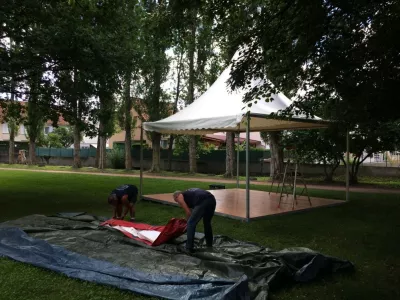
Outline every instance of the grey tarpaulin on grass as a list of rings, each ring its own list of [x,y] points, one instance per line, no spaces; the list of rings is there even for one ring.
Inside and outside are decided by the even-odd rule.
[[[175,275],[153,275],[126,268],[104,261],[94,259],[66,250],[61,247],[52,245],[43,240],[31,238],[24,232],[17,228],[4,228],[0,230],[0,256],[5,256],[18,261],[27,263],[61,273],[73,278],[115,286],[119,288],[147,295],[162,297],[169,299],[247,299],[247,286],[246,277],[244,276],[237,282],[232,282],[225,280],[200,280],[183,276]]]
[[[267,299],[270,291],[297,282],[308,282],[341,270],[350,270],[354,268],[350,262],[321,254],[305,248],[293,248],[276,251],[254,244],[236,240],[223,236],[216,236],[213,250],[203,249],[204,242],[201,234],[197,234],[196,243],[200,249],[191,257],[180,252],[187,237],[183,236],[168,244],[152,247],[126,237],[117,230],[97,226],[102,219],[85,214],[67,215],[59,214],[52,217],[37,215],[30,216],[0,224],[0,228],[17,227],[23,230],[32,238],[43,240],[63,251],[76,252],[72,256],[80,254],[80,269],[92,271],[93,264],[91,259],[110,265],[107,269],[113,269],[114,274],[104,273],[108,276],[116,276],[113,280],[107,281],[104,277],[100,280],[94,279],[92,281],[114,285],[120,288],[171,299],[202,299],[195,296],[199,293],[207,299],[225,299],[220,295],[227,294],[226,299],[233,295],[234,300],[247,294],[250,299]],[[151,278],[154,282],[163,282],[167,284],[156,288],[147,281],[134,281],[141,289],[135,289],[132,283],[128,283],[117,274],[129,274],[143,278]],[[15,238],[14,247],[18,250],[19,240],[28,238],[16,235],[8,238],[8,244]],[[0,249],[4,249],[3,237],[11,232],[2,230],[0,238]],[[28,248],[21,257],[21,261],[28,258],[32,250]],[[78,277],[80,272],[75,272],[76,278],[86,279]],[[176,278],[182,278],[182,283]]]

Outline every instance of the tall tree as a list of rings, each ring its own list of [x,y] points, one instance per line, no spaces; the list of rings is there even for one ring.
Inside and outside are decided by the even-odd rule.
[[[137,3],[133,1],[124,1],[117,3],[111,1],[101,2],[84,1],[78,5],[72,5],[72,17],[77,30],[72,34],[71,38],[82,44],[80,48],[75,48],[68,55],[68,66],[74,75],[73,85],[77,88],[73,91],[77,100],[76,105],[67,106],[68,116],[75,126],[75,136],[78,137],[78,133],[84,131],[88,134],[95,132],[94,123],[99,122],[99,128],[98,167],[105,168],[106,139],[113,134],[114,125],[113,118],[115,102],[114,95],[120,88],[120,76],[125,72],[126,54],[130,52],[125,46],[130,33],[129,29],[134,18],[130,14]],[[94,109],[90,99],[93,95],[99,99],[99,109]],[[72,99],[64,96],[62,104],[66,105]],[[76,139],[75,146],[76,159],[78,162],[78,143]]]
[[[8,91],[10,95],[10,101],[7,105],[3,107],[5,118],[7,121],[9,137],[9,164],[13,164],[15,160],[14,145],[15,147],[15,138],[18,134],[19,128],[23,118],[22,113],[22,106],[15,102],[16,100],[16,87],[15,76],[13,73],[13,68],[11,68],[10,87]],[[17,48],[14,45],[14,41],[10,38],[10,45],[9,47],[11,53]]]
[[[236,11],[235,13],[231,7],[231,10],[224,20],[213,16],[211,24],[207,27],[211,29],[210,35],[212,48],[220,48],[220,53],[212,53],[210,60],[210,70],[208,79],[210,86],[217,79],[223,69],[227,67],[231,62],[232,58],[237,50],[237,43],[236,39],[240,31],[244,30],[243,26],[237,22],[238,17]],[[224,177],[233,177],[233,173],[235,169],[235,132],[226,132],[226,164]],[[215,15],[215,7],[205,5],[203,8],[204,14],[208,15],[211,14]],[[241,7],[239,3],[237,9]]]
[[[29,157],[28,162],[33,165],[36,161],[36,156],[35,152],[37,143],[43,134],[44,126],[45,123],[50,120],[57,126],[59,116],[53,108],[53,99],[54,89],[52,86],[51,79],[43,75],[43,69],[42,60],[39,56],[36,61],[32,61],[31,71],[31,75],[28,80],[29,88],[29,95],[27,109],[27,116],[25,125],[29,142]]]
[[[234,176],[234,167],[235,157],[234,153],[235,145],[235,133],[233,132],[226,132],[226,165],[224,177],[231,178]]]
[[[27,120],[25,124],[26,129],[29,142],[29,153],[28,151],[29,156],[28,160],[30,164],[34,164],[36,161],[36,153],[35,155],[36,148],[36,144],[39,139],[41,134],[43,134],[44,127],[44,123],[47,121],[43,112],[44,108],[41,107],[38,102],[37,95],[33,93],[29,100],[28,104],[27,113]]]
[[[150,121],[156,121],[167,115],[169,111],[168,106],[165,102],[165,96],[161,85],[166,79],[168,72],[169,63],[165,51],[172,45],[171,14],[170,15],[172,2],[160,1],[150,0],[145,2],[146,17],[142,28],[144,49],[144,55],[141,61],[141,74],[145,108]],[[153,153],[151,171],[158,172],[161,170],[160,163],[160,150],[161,134],[156,132],[151,132],[152,148]]]
[[[58,74],[58,78],[57,85],[60,91],[61,113],[66,121],[74,127],[74,155],[73,168],[81,168],[80,149],[81,136],[84,131],[89,129],[89,125],[93,125],[88,123],[88,116],[93,108],[91,103],[88,100],[89,95],[93,95],[92,86],[88,79],[83,71],[75,69],[73,72],[63,72],[62,74]],[[90,127],[92,131],[95,128]]]
[[[131,87],[131,72],[132,71],[128,70],[125,75],[124,90],[124,116],[125,138],[125,170],[131,170],[132,168],[132,116],[131,114],[133,106],[130,87]]]
[[[115,131],[114,117],[115,113],[115,102],[113,94],[110,91],[105,84],[100,87],[99,94],[99,109],[98,113],[99,125],[98,133],[99,145],[97,150],[98,152],[98,163],[97,168],[102,169],[106,168],[106,145],[107,139],[113,135]]]
[[[24,121],[24,114],[25,114],[23,105],[17,101],[11,101],[0,101],[0,107],[2,111],[2,118],[1,123],[6,122],[8,127],[9,139],[9,164],[13,164],[15,161],[15,150],[14,152],[15,144],[15,137],[18,133],[20,124]]]
[[[21,113],[19,105],[13,102],[13,95],[11,99],[12,102],[9,105],[6,120],[7,118],[7,123],[9,135],[9,164],[13,164],[15,160],[15,153],[14,149],[15,145],[15,138],[18,133],[20,127],[20,123],[22,120],[20,116]]]
[[[224,177],[231,178],[234,176],[233,171],[234,173],[235,165],[235,133],[233,132],[226,132],[226,165]],[[225,63],[227,66],[230,62],[231,58],[233,55],[233,51],[228,50],[229,54],[227,55],[228,59],[226,59]],[[239,151],[239,149],[236,150]]]
[[[215,38],[213,30],[215,20],[213,16],[208,14],[206,8],[208,4],[195,1],[187,11],[184,23],[188,25],[182,30],[186,31],[187,41],[188,73],[188,85],[187,104],[191,104],[195,100],[196,94],[200,94],[206,91],[209,86],[214,82],[220,70],[220,63],[218,55],[214,49],[218,47]],[[196,145],[198,138],[192,135],[189,140],[189,169],[191,173],[197,172],[197,162]]]
[[[104,167],[105,163],[105,151],[106,139],[114,133],[114,127],[113,116],[115,109],[115,100],[113,95],[123,89],[123,97],[125,109],[122,113],[124,117],[125,122],[122,127],[125,128],[125,163],[126,169],[132,169],[131,148],[131,142],[132,120],[131,115],[132,102],[130,90],[131,85],[132,75],[137,73],[138,66],[136,66],[138,59],[141,55],[139,29],[142,23],[142,8],[137,1],[121,1],[102,4],[97,3],[97,9],[96,13],[98,22],[96,25],[98,36],[96,40],[96,44],[99,48],[97,60],[98,72],[95,77],[100,86],[99,92],[100,106],[100,142],[99,152],[103,158],[99,167]]]
[[[391,1],[324,1],[320,2],[300,0],[292,1],[273,0],[255,3],[250,1],[234,1],[217,6],[215,12],[221,20],[229,20],[228,15],[237,15],[235,22],[247,30],[237,31],[238,44],[241,48],[240,57],[233,65],[230,83],[233,89],[247,87],[249,91],[245,98],[245,102],[262,97],[270,98],[270,94],[282,91],[289,96],[296,96],[297,100],[289,110],[282,113],[280,117],[293,117],[300,113],[313,115],[322,110],[326,111],[325,117],[341,124],[341,128],[355,129],[364,128],[369,136],[376,136],[372,131],[383,126],[385,122],[395,122],[399,118],[397,113],[391,108],[395,106],[397,87],[400,82],[400,67],[399,42],[395,37],[400,29],[399,9],[400,3]],[[251,81],[256,78],[262,80],[258,86],[250,86]],[[303,93],[298,93],[299,88]]]
[[[283,152],[284,147],[282,143],[282,136],[283,132],[275,131],[273,132],[261,132],[261,137],[265,143],[270,145],[271,154],[270,167],[270,177],[278,179],[281,174],[283,174],[284,168],[284,150]]]
[[[184,75],[184,51],[183,42],[178,32],[178,41],[177,45],[175,49],[176,61],[176,68],[175,73],[176,79],[176,83],[173,108],[174,115],[178,109],[178,103],[180,99],[183,84],[182,83]],[[168,146],[168,165],[167,170],[170,171],[172,170],[172,159],[173,153],[174,135],[170,134]]]
[[[195,72],[194,59],[196,48],[196,40],[197,18],[197,10],[198,9],[194,8],[190,17],[189,33],[188,52],[188,58],[189,62],[188,71],[188,95],[187,104],[191,104],[194,100],[195,76]],[[196,145],[197,141],[196,136],[190,136],[189,141],[189,173],[197,173]]]
[[[140,100],[134,100],[130,92],[131,88],[126,85],[127,78],[125,78],[123,95],[121,100],[118,104],[117,116],[118,124],[120,128],[125,130],[125,170],[132,170],[132,142],[134,129],[136,128],[137,122],[137,118],[132,118],[132,109],[135,108],[140,115],[142,113],[140,107]],[[143,122],[142,118],[140,118]]]
[[[312,114],[323,105],[329,112],[329,119],[344,122],[343,126],[350,128],[362,123],[369,122],[371,126],[381,120],[393,120],[399,117],[389,108],[394,106],[393,94],[400,79],[398,69],[400,58],[398,51],[398,40],[393,38],[400,27],[398,15],[399,3],[390,1],[333,2],[293,1],[287,2],[276,0],[251,6],[249,1],[248,14],[253,25],[238,33],[241,49],[241,57],[233,65],[231,82],[232,88],[249,87],[249,92],[245,100],[248,101],[263,96],[269,97],[271,92],[283,91],[290,96],[297,95],[298,100],[294,104],[297,110],[292,112],[289,117],[302,111],[308,114]],[[255,87],[247,86],[250,81],[255,78],[263,79],[263,83]],[[221,14],[225,15],[236,8],[236,4],[229,8],[225,7]],[[246,24],[247,18],[238,18],[237,23]],[[299,89],[303,90],[303,94],[296,94]],[[363,108],[363,113],[358,112]]]

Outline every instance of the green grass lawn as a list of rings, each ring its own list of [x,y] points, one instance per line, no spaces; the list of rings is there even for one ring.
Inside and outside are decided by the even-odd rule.
[[[48,165],[40,167],[36,165],[27,165],[15,164],[11,165],[7,164],[0,164],[0,168],[11,168],[37,170],[58,171],[64,171],[82,173],[98,173],[121,174],[127,175],[131,174],[140,175],[138,170],[108,169],[108,168],[101,170],[91,167],[83,167],[79,169],[76,169],[69,166],[50,166]],[[389,188],[400,189],[400,177],[376,177],[360,176],[358,187],[366,187]],[[236,178],[231,179],[226,178],[222,175],[211,174],[176,172],[162,171],[159,173],[152,173],[145,171],[144,173],[154,176],[167,177],[179,177],[198,178],[219,179],[230,180],[235,183]],[[305,179],[308,184],[325,185],[329,185],[323,181],[323,176],[305,177]],[[345,176],[334,176],[334,182],[329,184],[335,186],[345,186]],[[270,177],[260,176],[255,176],[256,181],[260,182],[269,181]],[[241,175],[239,178],[241,181],[245,181],[246,177]]]
[[[400,299],[400,237],[400,194],[371,194],[353,193],[351,202],[344,205],[296,214],[255,221],[248,223],[216,216],[213,222],[215,233],[230,236],[234,238],[254,242],[277,249],[295,246],[308,247],[323,253],[352,261],[356,267],[356,273],[339,275],[306,285],[299,285],[274,293],[271,299]],[[32,214],[49,214],[66,211],[85,211],[92,214],[111,216],[111,209],[106,203],[107,194],[117,185],[123,183],[138,184],[138,178],[125,178],[102,176],[93,176],[89,174],[60,174],[7,171],[0,170],[0,222]],[[143,296],[138,296],[111,288],[67,278],[61,275],[4,259],[0,259],[0,300],[69,299],[75,300],[80,299],[151,299]],[[155,224],[164,224],[172,217],[183,217],[184,213],[180,208],[141,201],[137,206],[137,221]],[[144,179],[144,194],[170,192],[195,186],[207,188],[209,184],[160,179]],[[336,191],[310,190],[311,195],[328,198],[343,199],[345,193]],[[266,189],[269,187],[254,185],[253,189]],[[197,230],[202,231],[201,222]]]

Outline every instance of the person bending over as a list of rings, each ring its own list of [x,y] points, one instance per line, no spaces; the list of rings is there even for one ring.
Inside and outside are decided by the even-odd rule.
[[[130,221],[135,221],[135,204],[137,200],[138,190],[136,186],[128,184],[124,184],[114,189],[108,197],[108,203],[113,206],[113,219],[124,219],[129,210],[130,216]],[[124,207],[124,212],[122,212]]]
[[[186,214],[187,224],[187,233],[186,250],[192,253],[194,250],[194,240],[196,228],[199,221],[203,218],[205,239],[207,247],[212,247],[213,243],[213,235],[211,221],[215,212],[216,204],[215,197],[209,192],[205,190],[197,188],[192,188],[185,191],[177,191],[173,193],[173,198],[184,210]]]

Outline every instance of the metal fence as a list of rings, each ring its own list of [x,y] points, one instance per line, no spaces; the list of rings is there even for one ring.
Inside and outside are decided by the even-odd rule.
[[[385,152],[375,153],[364,161],[363,165],[386,167],[400,167],[400,151]],[[38,147],[35,152],[37,157],[51,157],[72,158],[74,153],[74,148],[46,148]],[[207,153],[198,154],[198,161],[225,161],[226,157],[226,150],[213,150]],[[261,160],[271,158],[270,150],[251,150],[249,154],[250,162],[260,162]],[[0,155],[3,162],[8,161],[8,143],[4,142],[0,142]],[[80,157],[83,158],[96,157],[96,148],[90,148],[86,149],[82,148],[80,151]],[[136,160],[140,160],[140,148],[136,144],[132,149],[132,158]],[[189,158],[188,152],[177,155],[173,155],[173,160],[187,161]],[[18,156],[18,150],[27,150],[27,143],[15,143],[15,155]],[[143,158],[146,160],[152,160],[152,149],[143,149]],[[164,149],[160,149],[160,158],[164,160],[168,159],[168,150]],[[240,161],[244,162],[246,153],[243,151],[239,151],[239,157]],[[119,151],[124,152],[124,148],[115,148],[114,150],[110,149],[106,149],[108,154],[111,151]],[[235,153],[235,160],[236,158],[236,151]]]
[[[41,157],[57,157],[72,158],[74,154],[74,149],[70,148],[36,148],[36,156]],[[96,149],[92,148],[86,149],[82,148],[81,150],[80,148],[80,157],[82,158],[95,157],[96,155]]]
[[[366,165],[377,166],[396,167],[400,167],[400,152],[398,151],[384,151],[386,152],[375,153],[370,157],[367,158],[367,159],[362,163]]]
[[[41,157],[55,157],[72,158],[74,153],[74,149],[70,148],[36,148],[36,156]],[[225,161],[226,157],[226,150],[214,150],[207,153],[199,154],[199,160],[208,161]],[[270,150],[263,151],[257,150],[252,150],[249,154],[250,162],[258,162],[262,159],[269,158],[270,156]],[[90,148],[88,149],[80,149],[80,158],[96,157],[96,148]],[[152,159],[152,149],[143,149],[143,158],[146,160]],[[132,149],[132,158],[136,160],[140,160],[140,149],[136,147]],[[174,155],[173,158],[175,160],[188,160],[188,153],[185,152],[179,155]],[[168,150],[161,149],[160,154],[160,159],[168,159]],[[240,161],[245,161],[245,151],[239,151],[239,157]],[[119,151],[123,152],[123,149],[117,149],[113,151]],[[107,150],[108,153],[114,150],[108,149]],[[236,152],[235,157],[236,159]]]
[[[8,162],[9,160],[9,145],[8,141],[0,141],[0,161],[1,163]],[[25,151],[25,155],[28,156],[28,145],[27,143],[19,142],[18,141],[14,143],[14,161],[17,162],[18,158],[18,154],[20,150],[24,150]]]

